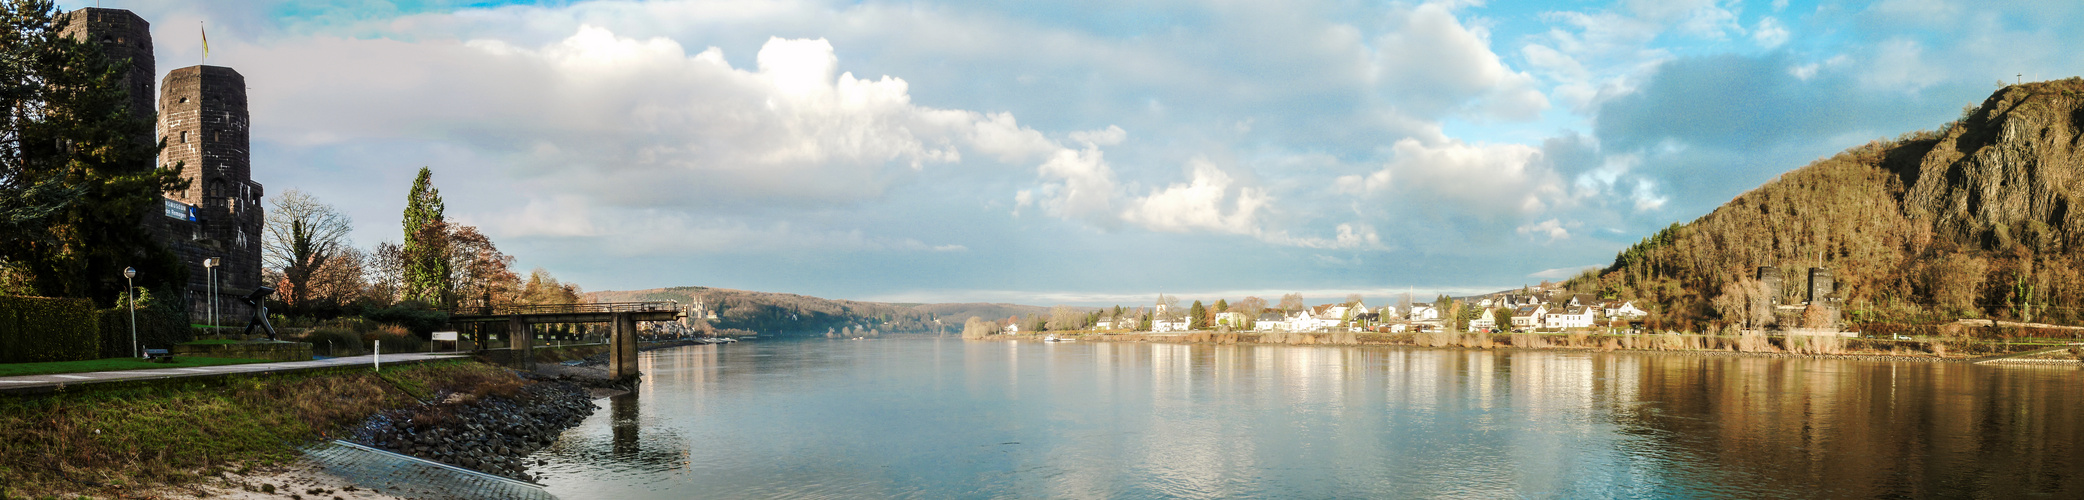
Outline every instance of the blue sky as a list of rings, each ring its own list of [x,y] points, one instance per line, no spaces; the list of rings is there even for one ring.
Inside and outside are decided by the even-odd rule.
[[[274,194],[299,188],[341,208],[357,222],[356,245],[396,240],[404,193],[418,167],[432,166],[453,218],[480,227],[525,267],[540,266],[592,290],[699,285],[871,300],[1139,304],[1162,292],[1197,300],[1301,292],[1315,299],[1488,291],[1541,281],[1610,262],[1615,252],[1668,224],[1692,219],[1780,173],[1856,144],[1940,125],[1989,95],[2000,81],[2066,78],[2084,71],[2077,45],[2084,6],[2067,1],[2001,3],[1929,0],[1829,3],[1780,1],[1462,2],[894,2],[261,0],[194,2],[103,0],[152,21],[161,72],[199,61],[198,25],[209,26],[212,65],[233,66],[249,79],[256,178]]]

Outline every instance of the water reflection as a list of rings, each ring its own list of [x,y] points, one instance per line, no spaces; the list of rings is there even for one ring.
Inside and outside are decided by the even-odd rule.
[[[1924,363],[1657,354],[1105,343],[966,342],[954,339],[888,339],[698,346],[645,353],[640,366],[649,378],[638,393],[604,401],[608,407],[545,452],[552,491],[570,498],[820,497],[1667,497],[2074,496],[2084,491],[2078,417],[2084,413],[2078,370]]]

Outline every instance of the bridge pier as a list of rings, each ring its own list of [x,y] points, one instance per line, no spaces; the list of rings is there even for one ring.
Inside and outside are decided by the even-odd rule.
[[[526,319],[520,315],[514,315],[508,319],[508,334],[511,350],[518,358],[518,365],[524,369],[534,369],[533,347],[534,341],[533,329]]]
[[[609,370],[611,378],[620,379],[637,375],[637,342],[635,335],[637,329],[635,318],[629,313],[618,312],[611,314],[611,332]]]

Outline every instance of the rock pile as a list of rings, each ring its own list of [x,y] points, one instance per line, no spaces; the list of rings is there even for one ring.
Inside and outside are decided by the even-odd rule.
[[[391,451],[529,482],[535,479],[525,471],[524,457],[554,442],[562,431],[578,424],[596,410],[586,390],[573,384],[560,382],[540,382],[523,387],[513,398],[494,396],[475,398],[459,395],[444,395],[442,401],[431,405],[383,413],[373,417],[356,432],[355,441]]]

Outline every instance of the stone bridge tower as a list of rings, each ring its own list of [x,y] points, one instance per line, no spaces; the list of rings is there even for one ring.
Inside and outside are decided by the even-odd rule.
[[[121,84],[128,92],[134,117],[150,117],[155,111],[154,81],[157,76],[149,23],[130,11],[118,9],[83,8],[58,16],[66,21],[66,27],[60,32],[64,36],[101,45],[110,59],[119,62],[128,61],[129,68],[123,73]],[[152,137],[140,137],[144,141],[150,141]]]
[[[243,320],[250,309],[235,299],[261,285],[263,214],[263,186],[251,180],[248,107],[243,76],[229,67],[193,66],[169,71],[161,85],[159,135],[167,143],[160,161],[165,164],[183,163],[182,177],[191,183],[185,191],[167,193],[169,222],[165,236],[191,267],[191,306],[191,310],[207,314],[208,274],[201,263],[212,256],[221,260],[217,271],[219,317]],[[177,202],[192,216],[184,218],[174,217]]]

